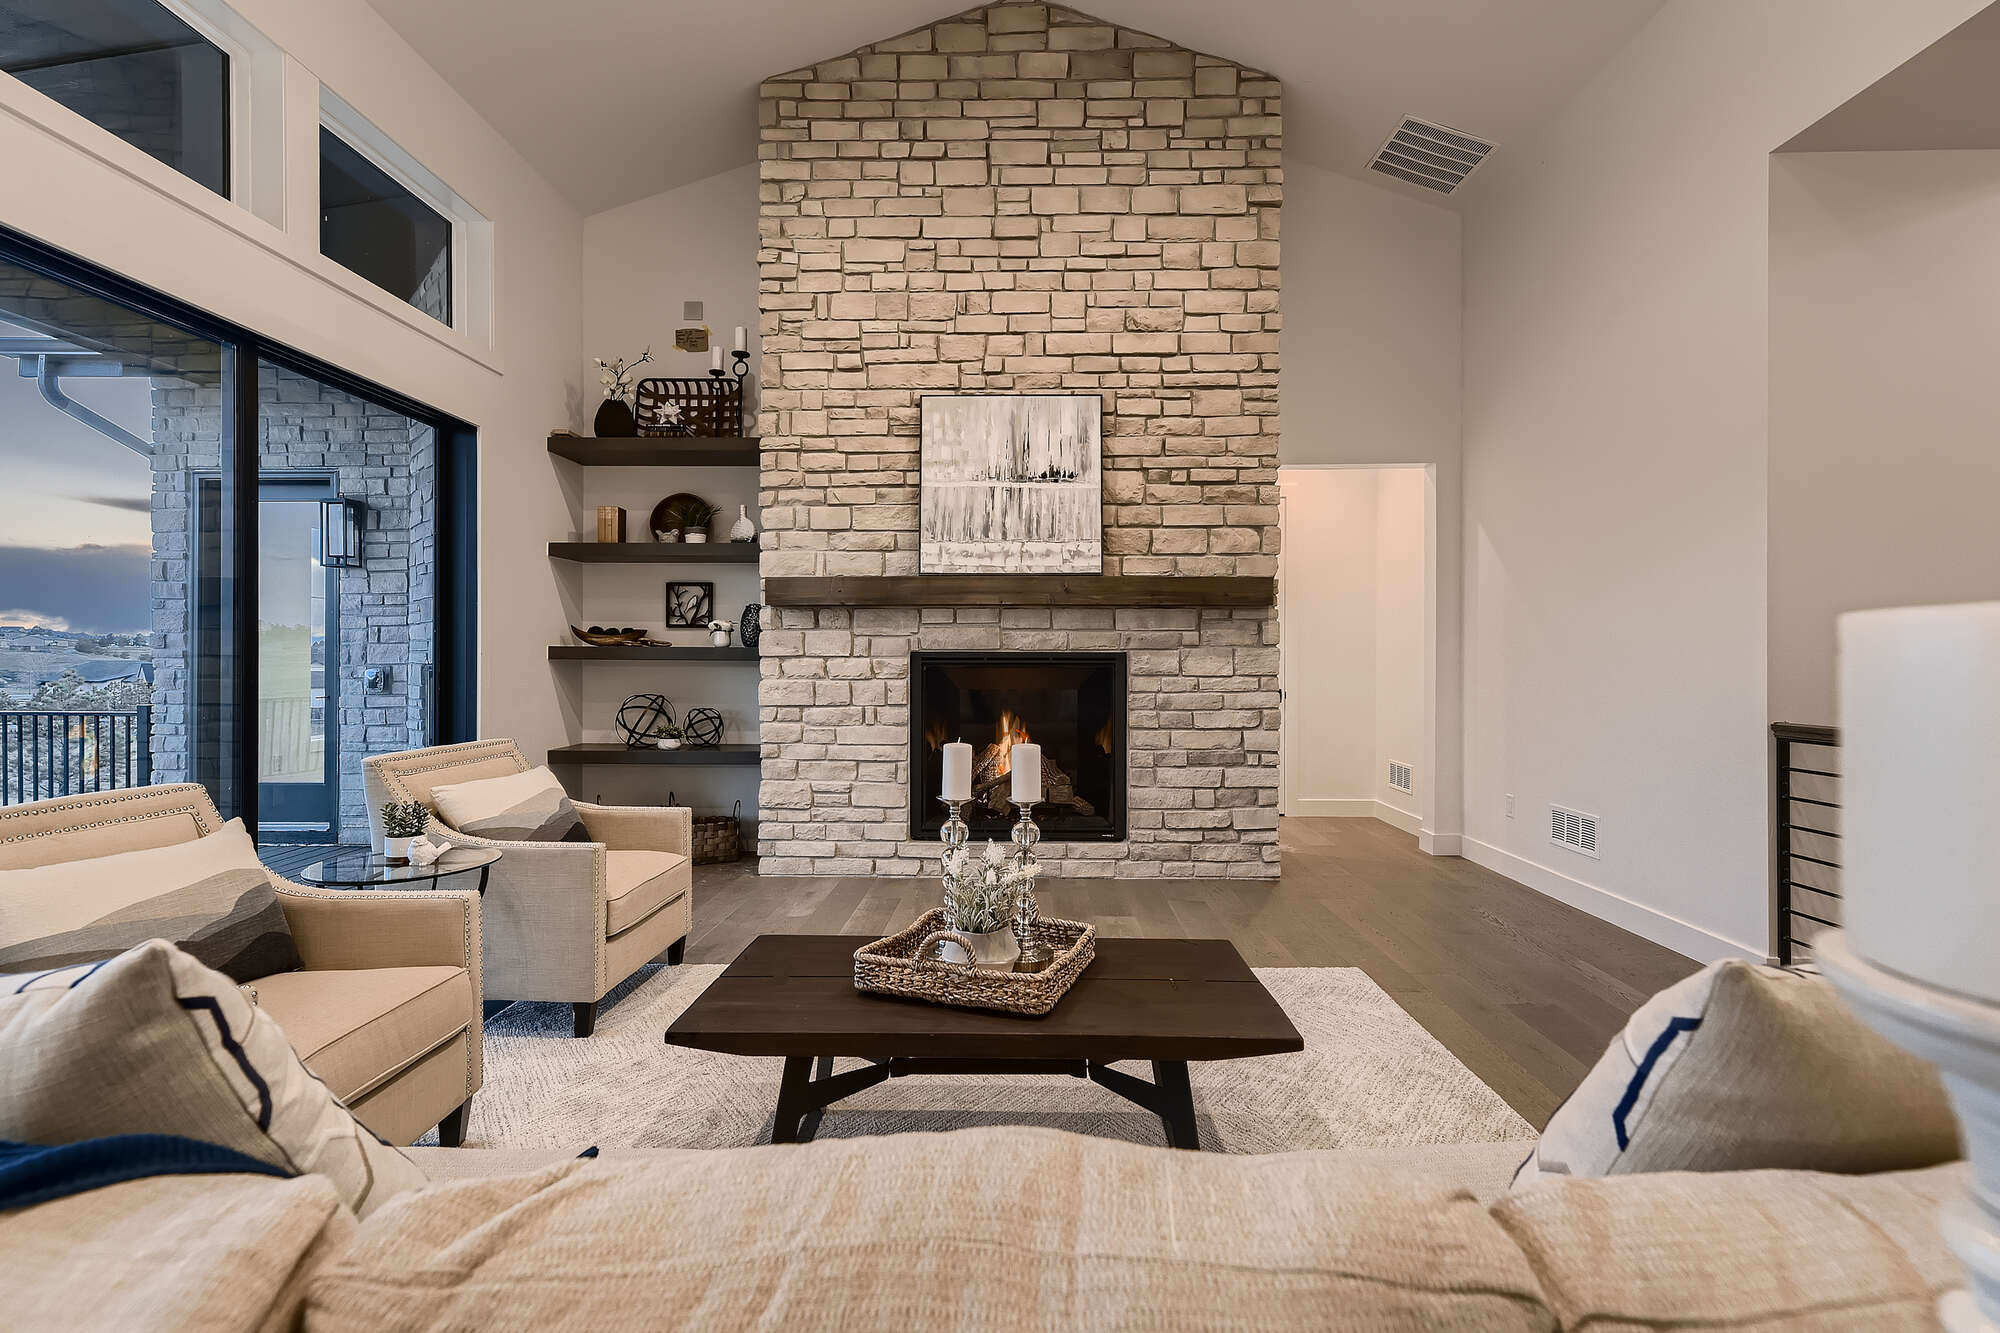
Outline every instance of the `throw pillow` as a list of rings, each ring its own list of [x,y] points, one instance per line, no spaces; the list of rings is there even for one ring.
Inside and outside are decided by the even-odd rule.
[[[0,978],[0,1139],[51,1145],[124,1134],[168,1134],[213,1143],[294,1173],[325,1175],[352,1209],[363,1215],[394,1193],[423,1186],[426,1178],[411,1161],[367,1130],[300,1061],[285,1033],[266,1012],[251,1005],[234,983],[160,939],[110,959],[32,975]]]
[[[155,937],[174,942],[193,957],[241,983],[302,966],[290,928],[267,873],[241,820],[233,820],[213,834],[181,843],[23,869],[0,871],[0,972],[31,972],[106,959]]]
[[[446,825],[468,835],[501,841],[572,842],[592,841],[577,811],[551,770],[544,765],[522,773],[432,788],[431,797],[436,812]]]
[[[1517,1190],[1547,1176],[1593,1177],[1648,1172],[1783,1169],[1862,1173],[1922,1168],[1959,1157],[1958,1126],[1935,1068],[1877,1035],[1850,1012],[1829,984],[1816,976],[1733,960],[1714,964],[1654,996],[1641,1007],[1554,1116],[1513,1182]]]

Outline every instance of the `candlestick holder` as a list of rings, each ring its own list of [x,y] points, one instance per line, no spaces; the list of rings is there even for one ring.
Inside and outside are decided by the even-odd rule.
[[[1039,906],[1033,890],[1034,880],[1026,872],[1039,865],[1034,850],[1042,835],[1032,816],[1033,802],[1016,802],[1015,806],[1020,815],[1010,837],[1016,846],[1015,861],[1019,886],[1014,904],[1012,927],[1019,955],[1015,970],[1033,972],[1046,967],[1053,958],[1053,951],[1038,938]]]
[[[960,813],[963,801],[940,796],[940,801],[947,806],[948,815],[941,829],[941,840],[944,844],[946,857],[965,846],[969,838],[969,827],[963,820]]]
[[[712,366],[708,372],[709,377],[718,381],[723,380],[726,376],[726,372],[719,366]]]
[[[747,350],[734,350],[732,354],[734,365],[733,374],[739,382],[747,377],[750,355]]]

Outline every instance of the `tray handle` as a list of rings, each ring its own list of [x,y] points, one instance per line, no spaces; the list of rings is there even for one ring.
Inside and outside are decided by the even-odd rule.
[[[971,965],[950,962],[930,956],[930,951],[937,942],[948,939],[958,943],[965,951],[969,960],[977,956],[972,941],[960,931],[946,929],[932,931],[921,941],[911,959],[912,966],[929,966],[952,969],[963,972],[971,970]]]

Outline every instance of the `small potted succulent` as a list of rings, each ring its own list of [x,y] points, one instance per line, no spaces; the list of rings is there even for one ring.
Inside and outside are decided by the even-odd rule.
[[[415,801],[388,802],[382,809],[385,860],[391,865],[402,866],[410,864],[412,842],[424,834],[429,818],[429,810],[423,803]]]

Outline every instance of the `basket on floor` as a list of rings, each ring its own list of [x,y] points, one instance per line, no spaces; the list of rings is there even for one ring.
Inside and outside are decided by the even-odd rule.
[[[699,865],[733,862],[741,859],[741,802],[737,801],[729,815],[708,815],[696,814],[692,816],[692,864]],[[669,805],[678,804],[670,792]]]
[[[1054,951],[1054,960],[1040,973],[1018,973],[943,961],[927,955],[939,934],[950,935],[943,908],[933,908],[904,930],[856,950],[854,957],[854,983],[857,989],[950,1005],[1036,1016],[1048,1014],[1094,957],[1094,925],[1044,917],[1036,924],[1037,937]]]

